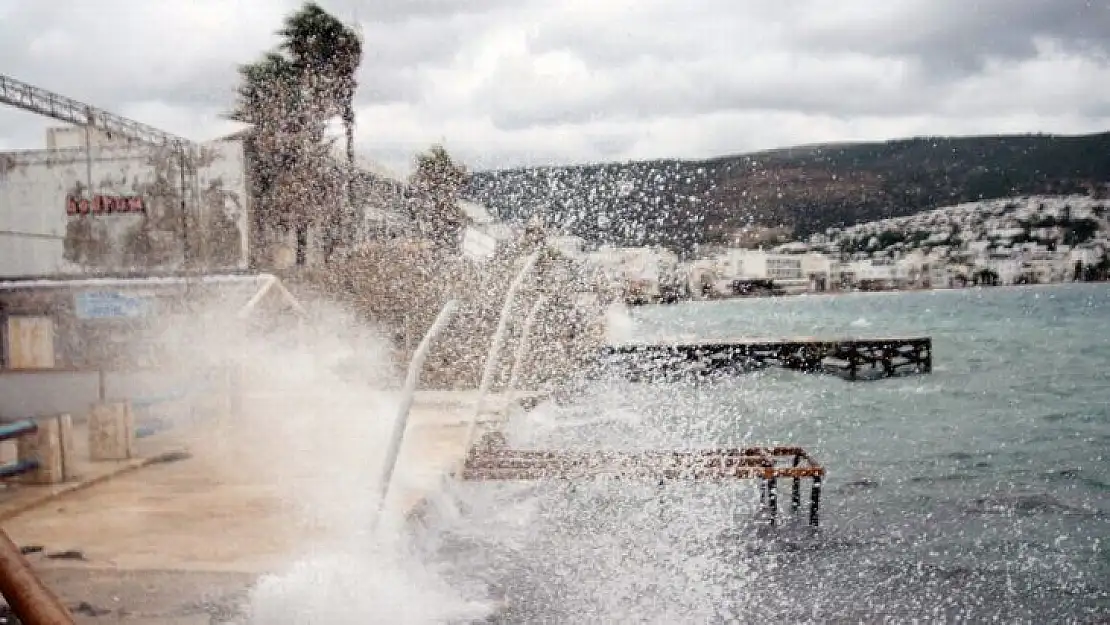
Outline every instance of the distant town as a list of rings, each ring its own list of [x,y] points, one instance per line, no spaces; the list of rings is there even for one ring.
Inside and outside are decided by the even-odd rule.
[[[706,299],[846,291],[933,289],[1107,280],[1110,269],[1110,224],[1106,222],[1107,201],[1083,195],[1008,198],[959,204],[906,216],[829,229],[804,240],[752,247],[752,243],[738,244],[751,233],[736,232],[737,246],[724,245],[701,249],[691,258],[682,260],[672,251],[658,247],[627,248],[605,247],[587,251],[578,237],[552,237],[548,243],[567,255],[581,260],[631,304],[664,303],[687,299]]]

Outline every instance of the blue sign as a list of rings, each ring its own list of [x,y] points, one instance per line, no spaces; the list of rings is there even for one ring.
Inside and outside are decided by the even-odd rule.
[[[83,292],[75,295],[75,304],[76,316],[81,319],[139,318],[150,315],[152,307],[151,297],[130,295],[117,292]]]

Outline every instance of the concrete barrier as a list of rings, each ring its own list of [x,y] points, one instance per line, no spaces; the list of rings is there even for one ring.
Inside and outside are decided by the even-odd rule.
[[[17,440],[17,460],[0,466],[0,477],[17,477],[25,483],[38,484],[58,484],[74,477],[76,463],[72,419],[67,413],[53,416],[7,423],[0,426],[0,440]]]
[[[56,370],[35,371],[7,371],[0,373],[0,417],[11,420],[36,417],[40,415],[63,414],[84,415],[90,404],[98,399],[99,389],[99,373],[94,371]]]
[[[109,402],[94,404],[89,414],[88,431],[88,444],[90,461],[110,461],[129,460],[135,457],[135,447],[136,431],[133,412],[130,402]]]
[[[138,436],[147,436],[166,429],[175,424],[184,424],[215,415],[235,414],[239,408],[238,391],[238,373],[231,367],[215,367],[197,371],[163,370],[113,371],[51,369],[31,371],[0,371],[0,420],[35,419],[42,415],[71,414],[79,422],[83,422],[92,406],[109,402],[130,401]]]

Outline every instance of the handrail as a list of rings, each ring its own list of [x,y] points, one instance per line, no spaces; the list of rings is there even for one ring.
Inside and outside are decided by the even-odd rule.
[[[74,621],[69,611],[59,599],[39,578],[32,569],[28,561],[19,548],[1,528],[0,531],[0,592],[20,622],[26,625],[74,625]]]
[[[520,340],[515,352],[509,379],[505,393],[507,410],[510,408],[515,398],[516,389],[527,352],[530,345],[531,331],[539,312],[546,303],[546,298],[541,294],[534,303],[523,323]]]
[[[538,261],[540,249],[531,253],[526,259],[522,267],[508,288],[490,348],[488,352],[474,407],[472,418],[467,425],[466,434],[464,440],[465,445],[464,449],[469,449],[474,441],[474,435],[486,395],[491,385],[499,355],[503,346],[509,318],[516,295],[527,276]]]
[[[387,451],[380,484],[380,492],[377,513],[373,522],[376,523],[385,507],[393,475],[395,471],[404,437],[419,378],[432,343],[441,332],[458,308],[458,303],[454,300],[449,300],[435,319],[415,351],[409,365],[401,399]]]

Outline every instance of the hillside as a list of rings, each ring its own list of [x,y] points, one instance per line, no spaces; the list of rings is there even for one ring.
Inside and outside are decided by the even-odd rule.
[[[659,244],[686,250],[693,244],[718,241],[735,228],[749,224],[793,227],[795,238],[832,227],[909,214],[943,205],[1023,194],[1066,194],[1110,187],[1110,132],[1083,136],[1033,135],[917,138],[874,143],[817,145],[701,160],[663,160],[475,172],[464,195],[484,204],[503,219],[520,220],[539,214],[550,224],[595,242],[625,245]]]

